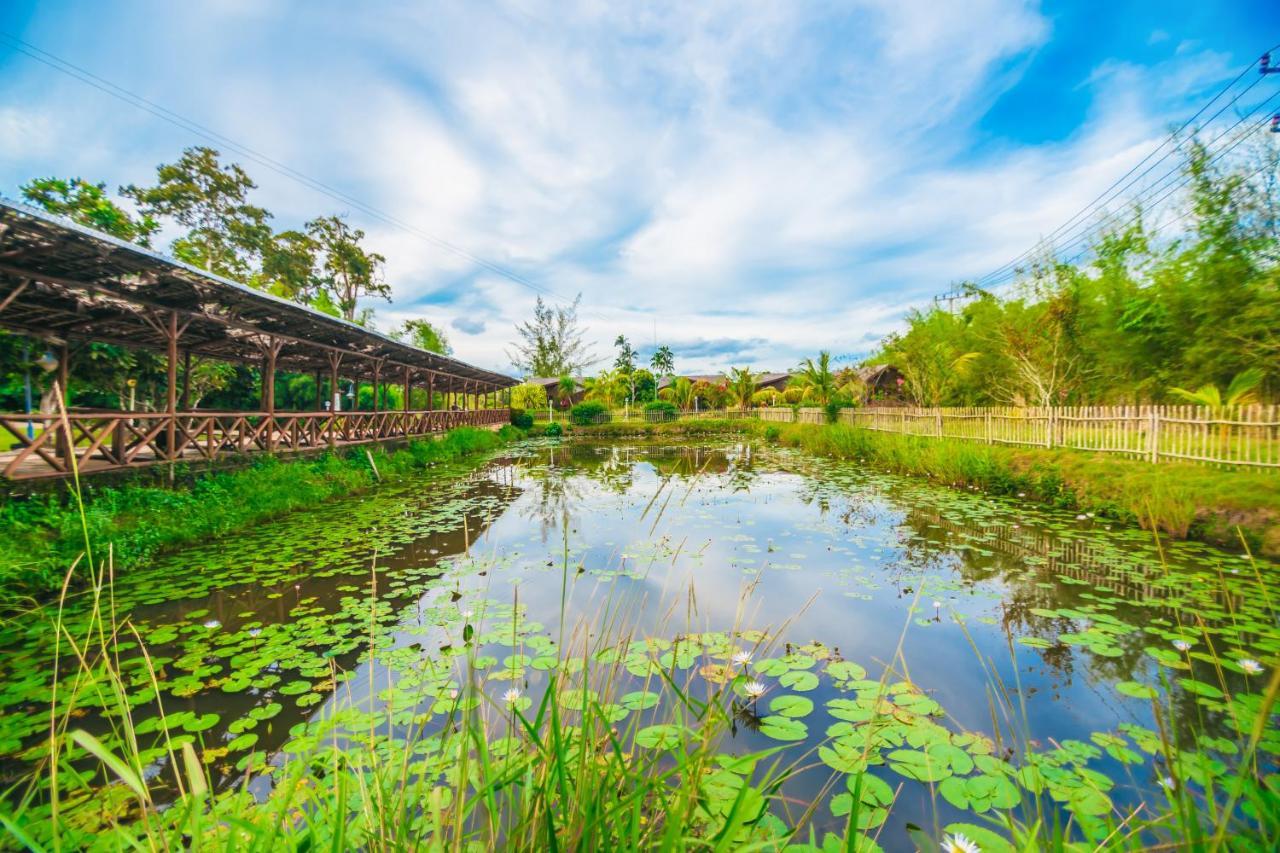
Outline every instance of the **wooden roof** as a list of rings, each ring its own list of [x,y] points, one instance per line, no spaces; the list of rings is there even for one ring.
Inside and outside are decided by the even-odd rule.
[[[165,352],[167,343],[163,325],[174,311],[183,325],[180,348],[202,357],[258,364],[264,343],[272,338],[282,343],[277,362],[280,370],[301,372],[328,371],[330,354],[343,353],[341,372],[346,377],[370,377],[380,363],[383,379],[391,381],[408,366],[416,375],[435,374],[437,389],[459,389],[465,381],[502,389],[519,383],[513,378],[409,345],[349,322],[251,288],[23,204],[0,198],[0,327],[32,337],[55,342],[94,341]]]

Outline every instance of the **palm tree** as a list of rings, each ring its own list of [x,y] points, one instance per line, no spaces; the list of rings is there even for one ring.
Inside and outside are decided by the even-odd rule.
[[[557,395],[562,407],[566,405],[568,401],[572,400],[572,396],[577,390],[578,384],[572,376],[566,375],[561,375],[557,382]]]
[[[728,400],[736,404],[742,409],[747,409],[751,404],[756,387],[756,376],[747,368],[732,368],[730,372],[727,393]]]
[[[676,377],[672,384],[662,390],[659,396],[674,404],[679,410],[688,410],[693,408],[695,395],[693,382],[686,377]]]
[[[653,354],[650,361],[650,365],[655,375],[660,377],[665,376],[669,376],[674,374],[674,354],[668,346],[664,345],[657,348]]]
[[[791,386],[800,388],[805,391],[806,396],[823,406],[828,404],[837,391],[836,379],[830,368],[830,351],[820,351],[816,364],[812,358],[806,358],[790,381]]]
[[[602,370],[597,377],[584,379],[585,392],[584,399],[602,403],[611,408],[616,407],[619,402],[619,397],[625,397],[627,390],[627,379],[618,370]]]
[[[1189,402],[1215,409],[1256,404],[1259,400],[1256,392],[1264,377],[1264,372],[1258,368],[1250,368],[1236,374],[1232,379],[1224,395],[1218,387],[1210,383],[1192,391],[1179,387],[1169,388],[1170,393]]]

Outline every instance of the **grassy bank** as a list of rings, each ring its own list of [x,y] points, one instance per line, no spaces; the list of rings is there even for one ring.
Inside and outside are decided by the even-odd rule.
[[[605,437],[686,435],[699,436],[725,432],[756,436],[822,456],[869,461],[880,468],[911,475],[928,477],[949,486],[973,487],[992,494],[1023,496],[1063,508],[1158,529],[1176,538],[1190,538],[1221,545],[1238,546],[1242,534],[1251,550],[1269,557],[1280,557],[1280,476],[1263,472],[1221,470],[1207,466],[1177,463],[1154,465],[1139,461],[1063,449],[1018,448],[878,432],[842,424],[820,425],[708,420],[650,424],[610,424],[574,429],[575,434]]]
[[[488,452],[524,434],[510,426],[496,432],[463,426],[437,440],[415,441],[390,452],[376,446],[287,461],[265,456],[247,468],[199,477],[176,489],[145,483],[95,489],[85,484],[83,513],[74,495],[51,493],[7,501],[0,509],[0,529],[6,531],[0,546],[0,607],[11,607],[25,598],[45,596],[58,590],[68,569],[89,547],[102,552],[110,542],[116,571],[138,567],[164,550],[219,536],[269,518],[370,489],[379,481],[395,480],[428,466]]]

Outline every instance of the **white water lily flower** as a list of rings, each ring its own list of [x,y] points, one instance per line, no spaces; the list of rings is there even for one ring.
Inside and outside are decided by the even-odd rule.
[[[1263,667],[1257,660],[1249,658],[1244,658],[1236,662],[1244,672],[1251,675],[1259,674],[1263,671]]]
[[[248,637],[255,638],[261,634],[261,628],[253,628],[248,631]]]
[[[1026,493],[1024,492],[1019,492],[1017,496],[1021,498],[1026,497]]]
[[[942,605],[941,601],[936,600],[932,602],[935,609],[940,609]]]
[[[757,699],[764,694],[766,690],[766,686],[760,682],[756,681],[751,681],[746,684],[743,689],[745,694],[752,699]]]
[[[215,629],[221,626],[220,621],[216,619],[212,619],[204,622],[204,627],[208,629]]]
[[[955,833],[956,834],[944,838],[942,843],[941,848],[946,853],[981,853],[981,848],[977,843],[961,833]]]
[[[732,660],[733,664],[740,666],[745,666],[751,662],[753,658],[752,653],[745,651],[738,651],[733,655]]]
[[[1085,520],[1089,517],[1088,516],[1084,514],[1079,514],[1076,516],[1077,520]]]
[[[474,615],[472,610],[466,610],[461,613],[464,620],[470,620]]]
[[[505,704],[512,705],[520,699],[522,695],[520,690],[515,688],[510,688],[503,694],[502,698]]]
[[[1172,645],[1178,650],[1184,652],[1188,651],[1191,647],[1191,643],[1182,639],[1177,639],[1172,642]]]

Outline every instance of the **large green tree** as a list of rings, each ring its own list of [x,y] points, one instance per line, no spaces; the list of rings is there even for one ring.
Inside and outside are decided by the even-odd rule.
[[[594,358],[585,339],[585,329],[580,326],[577,310],[581,300],[580,294],[569,306],[553,306],[546,304],[540,296],[536,300],[533,318],[516,326],[517,339],[506,353],[516,369],[530,376],[548,377],[579,374]]]
[[[247,282],[273,239],[268,221],[271,216],[265,209],[249,203],[248,192],[257,186],[238,164],[222,165],[218,150],[200,146],[186,149],[176,163],[159,165],[155,184],[146,188],[130,184],[121,188],[120,193],[137,202],[144,217],[169,217],[187,229],[187,233],[175,241],[171,249],[178,258],[214,273]]]
[[[91,183],[79,178],[64,179],[50,177],[34,179],[20,188],[24,199],[52,213],[65,216],[78,223],[118,238],[145,246],[150,246],[150,238],[159,228],[159,223],[150,215],[134,216],[114,202],[106,193],[106,183]]]
[[[360,229],[351,227],[342,216],[333,215],[314,219],[306,224],[307,233],[315,242],[321,255],[321,274],[318,287],[334,305],[343,319],[354,322],[358,320],[358,303],[361,298],[372,296],[390,300],[391,287],[381,275],[385,257],[375,252],[368,251],[362,244],[366,234]]]
[[[453,350],[443,329],[434,325],[425,319],[413,319],[405,321],[402,325],[392,332],[392,337],[409,342],[418,348],[448,356],[452,354]]]

